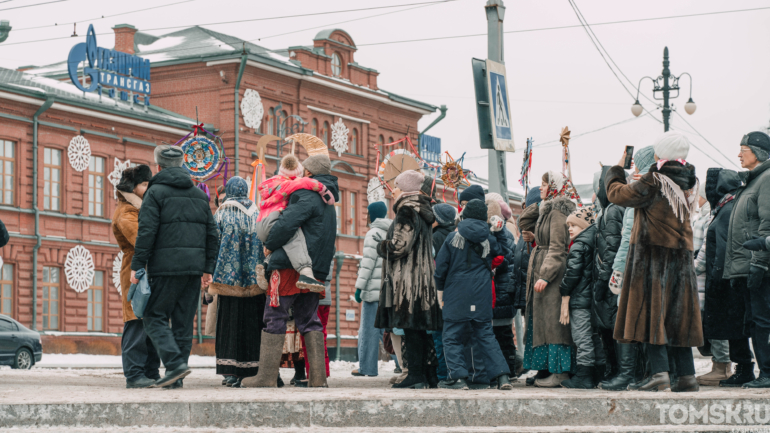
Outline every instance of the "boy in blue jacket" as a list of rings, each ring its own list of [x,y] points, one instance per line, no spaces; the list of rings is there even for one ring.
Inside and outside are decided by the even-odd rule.
[[[487,208],[483,200],[473,199],[468,202],[461,215],[462,220],[458,225],[458,230],[449,234],[436,259],[435,279],[440,303],[443,307],[444,324],[442,333],[448,377],[439,383],[439,387],[451,389],[469,389],[467,382],[469,375],[464,352],[467,345],[472,344],[471,352],[477,352],[484,361],[487,376],[497,383],[498,389],[511,390],[510,371],[492,329],[492,260],[500,254],[500,248],[487,223]]]

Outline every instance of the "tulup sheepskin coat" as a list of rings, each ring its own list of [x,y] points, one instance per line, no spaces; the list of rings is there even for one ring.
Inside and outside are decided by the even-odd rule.
[[[568,215],[576,209],[576,205],[566,197],[558,197],[526,208],[520,217],[519,224],[522,231],[530,231],[534,233],[536,246],[531,253],[527,275],[527,303],[526,308],[527,322],[531,314],[533,319],[533,348],[548,344],[573,344],[570,325],[560,325],[559,320],[561,308],[561,294],[559,288],[565,273],[570,237],[566,220]],[[540,278],[549,282],[544,291],[539,293],[534,291],[534,285]]]
[[[437,291],[433,277],[435,268],[432,252],[432,231],[431,226],[435,220],[429,197],[421,195],[400,196],[394,206],[395,220],[388,230],[385,240],[381,241],[377,247],[378,254],[384,258],[382,271],[383,281],[375,324],[375,328],[396,328],[416,330],[440,330],[443,326],[442,316],[437,297]]]
[[[637,182],[627,185],[625,173],[620,166],[614,166],[607,172],[605,180],[609,200],[617,205],[635,209],[634,222],[629,247],[614,335],[615,339],[622,343],[636,342],[683,347],[695,347],[704,345],[697,285],[693,262],[693,237],[689,210],[685,208],[679,216],[675,215],[669,200],[664,194],[664,186],[657,173],[667,177],[686,193],[696,185],[695,167],[690,164],[683,165],[675,161],[665,162],[659,171],[656,164]]]

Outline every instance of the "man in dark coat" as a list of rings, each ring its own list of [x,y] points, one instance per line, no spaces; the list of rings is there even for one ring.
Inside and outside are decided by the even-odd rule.
[[[297,329],[302,335],[306,345],[310,374],[308,383],[310,387],[326,387],[325,353],[323,326],[318,316],[319,293],[298,289],[296,285],[299,275],[294,269],[283,247],[300,227],[305,235],[308,252],[313,264],[312,269],[315,278],[319,281],[326,281],[334,255],[337,223],[334,207],[326,204],[317,192],[309,190],[298,190],[290,195],[289,204],[271,230],[265,245],[265,253],[272,255],[265,275],[270,275],[270,290],[277,290],[279,296],[278,305],[268,304],[265,309],[265,327],[261,341],[260,368],[257,376],[251,380],[244,380],[245,387],[276,387],[287,324],[292,309]],[[309,156],[303,163],[305,175],[320,182],[333,194],[335,201],[339,201],[339,189],[336,177],[331,175],[331,164],[326,147],[320,153]]]
[[[190,373],[187,363],[192,345],[193,327],[201,285],[206,286],[212,281],[218,250],[218,231],[205,193],[196,187],[186,169],[182,168],[183,153],[178,147],[163,145],[155,148],[155,160],[158,165],[158,172],[150,181],[142,202],[134,254],[131,264],[131,281],[136,284],[135,272],[146,267],[151,291],[142,322],[166,369],[165,376],[156,381],[155,387],[169,386]]]
[[[442,297],[444,321],[443,330],[448,379],[440,383],[439,387],[453,389],[468,389],[468,363],[464,355],[466,345],[472,345],[483,357],[487,376],[496,381],[498,389],[508,390],[512,389],[509,378],[510,371],[492,331],[492,276],[491,271],[492,259],[500,255],[499,246],[487,223],[487,210],[483,200],[471,199],[462,212],[463,219],[458,226],[458,231],[450,234],[436,259],[436,270],[434,275],[437,289]]]

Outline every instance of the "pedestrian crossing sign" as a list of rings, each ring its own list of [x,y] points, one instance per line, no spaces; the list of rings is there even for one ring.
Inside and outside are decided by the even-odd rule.
[[[487,59],[486,63],[490,118],[492,122],[492,129],[494,148],[497,150],[502,151],[515,152],[513,137],[510,110],[506,77],[505,65]]]

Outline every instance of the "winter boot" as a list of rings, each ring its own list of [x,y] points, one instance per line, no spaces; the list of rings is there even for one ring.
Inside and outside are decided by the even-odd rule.
[[[628,391],[646,391],[650,392],[663,391],[671,388],[669,374],[668,372],[659,372],[661,373],[656,373],[640,382],[634,383],[628,386]]]
[[[257,284],[260,289],[264,291],[268,290],[268,281],[265,274],[265,264],[260,263],[256,265],[256,270]]]
[[[323,283],[321,283],[315,279],[313,272],[311,267],[305,267],[299,271],[300,275],[298,280],[296,284],[297,288],[311,291],[312,292],[320,293],[325,291],[325,287]]]
[[[511,371],[512,375],[515,375],[516,378],[520,377],[523,374],[527,373],[530,370],[525,370],[523,367],[523,359],[519,355],[515,355],[514,359],[513,368]]]
[[[620,391],[627,390],[629,385],[635,381],[634,374],[637,358],[637,345],[633,343],[629,344],[622,343],[618,343],[616,349],[616,353],[618,360],[618,374],[610,380],[601,382],[598,387],[604,390]]]
[[[150,387],[154,385],[156,381],[152,379],[143,376],[138,379],[134,381],[126,381],[126,388],[130,389],[135,388],[146,388]]]
[[[185,377],[191,373],[191,371],[186,363],[182,363],[181,365],[176,368],[172,370],[166,370],[165,376],[157,380],[152,387],[163,387],[167,386],[171,384],[177,380]]]
[[[228,376],[226,379],[226,386],[228,387],[232,387],[233,385],[238,379],[236,376]]]
[[[277,387],[277,380],[285,338],[285,334],[270,334],[263,330],[261,335],[260,358],[259,363],[260,367],[257,375],[243,379],[241,383],[243,387],[250,388],[273,388]]]
[[[770,388],[770,378],[766,377],[760,377],[747,383],[742,386],[743,389],[751,389]]]
[[[179,389],[183,388],[183,379],[178,379],[178,380],[162,388],[165,390],[168,390]]]
[[[610,379],[618,373],[607,369],[607,364],[596,364],[592,371],[592,381],[594,389],[601,381]],[[615,365],[613,362],[611,365],[613,368]]]
[[[699,391],[699,385],[694,375],[689,375],[685,376],[679,376],[676,384],[671,386],[671,392],[695,392]]]
[[[438,388],[439,380],[436,366],[430,365],[426,369],[426,378],[430,389],[434,389]]]
[[[719,382],[719,387],[740,387],[744,384],[755,380],[754,369],[754,363],[740,364],[736,364],[734,373],[727,379]]]
[[[467,390],[469,389],[468,385],[465,379],[460,378],[455,380],[449,379],[443,380],[439,382],[438,387],[444,389]]]
[[[291,380],[289,384],[294,385],[296,381],[306,380],[305,366],[305,362],[303,359],[302,361],[298,361],[294,363],[295,374]]]
[[[565,388],[576,389],[590,389],[594,388],[594,379],[596,376],[595,367],[579,365],[577,365],[577,374],[570,379],[561,382],[561,386]]]
[[[512,390],[513,388],[512,384],[511,384],[509,375],[505,374],[503,374],[496,379],[497,387],[498,390]]]
[[[569,373],[561,373],[559,374],[552,374],[546,378],[540,379],[535,380],[535,387],[551,388],[555,388],[560,386],[565,380],[569,379]]]
[[[391,377],[390,381],[388,382],[392,385],[402,382],[408,375],[408,370],[404,370],[399,374],[398,375]]]
[[[304,334],[308,358],[306,362],[308,362],[310,367],[310,374],[308,380],[309,387],[319,387],[328,388],[326,376],[325,354],[324,347],[324,336],[322,331],[312,331]]]
[[[536,375],[528,378],[525,380],[526,386],[533,386],[535,385],[535,381],[539,379],[544,379],[550,376],[552,374],[547,370],[539,370]]]
[[[712,368],[709,373],[699,376],[696,379],[698,384],[704,386],[718,386],[721,381],[726,380],[730,377],[731,367],[731,362],[722,363],[712,361]]]
[[[407,330],[403,339],[405,342],[406,350],[402,352],[402,358],[405,359],[409,369],[407,377],[402,381],[393,385],[393,388],[401,389],[405,388],[418,389],[423,389],[428,387],[427,379],[425,376],[426,365],[424,357],[424,349],[422,345],[423,338],[417,333],[420,331],[415,331]]]

